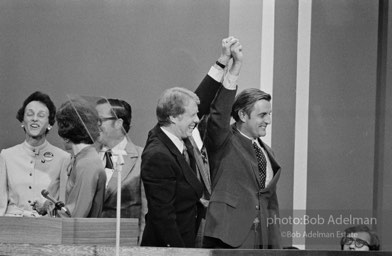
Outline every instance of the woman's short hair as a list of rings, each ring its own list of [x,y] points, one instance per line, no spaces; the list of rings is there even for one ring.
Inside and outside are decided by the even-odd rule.
[[[348,234],[364,232],[364,233],[368,233],[370,237],[369,250],[372,251],[378,251],[380,247],[380,243],[379,239],[377,235],[374,231],[370,230],[368,226],[364,225],[359,225],[351,227],[350,227],[344,230],[344,235],[342,238],[340,242],[341,248],[343,251],[345,238],[349,235]]]
[[[39,91],[36,91],[27,97],[24,101],[22,106],[17,112],[17,113],[16,117],[19,122],[23,122],[26,107],[30,102],[35,101],[41,102],[43,104],[48,108],[49,112],[49,117],[48,117],[50,126],[53,126],[55,122],[56,108],[53,102],[50,97],[46,94]]]
[[[233,102],[232,110],[231,114],[232,116],[236,122],[240,120],[238,113],[241,110],[245,112],[249,117],[250,115],[256,102],[260,100],[264,100],[269,101],[271,100],[271,95],[264,92],[258,89],[254,88],[249,88],[244,90],[236,96],[234,103]]]
[[[191,100],[195,101],[198,104],[200,104],[200,101],[197,95],[193,92],[187,89],[179,87],[176,87],[165,90],[159,99],[156,110],[156,114],[158,121],[159,126],[167,126],[171,123],[170,116],[175,117],[179,116],[185,112],[185,107],[189,102]]]
[[[100,121],[97,110],[89,103],[81,98],[71,99],[62,104],[57,112],[56,117],[58,125],[58,132],[59,136],[70,141],[75,144],[85,143],[88,144],[93,144],[99,136],[100,132],[99,125],[100,125]]]

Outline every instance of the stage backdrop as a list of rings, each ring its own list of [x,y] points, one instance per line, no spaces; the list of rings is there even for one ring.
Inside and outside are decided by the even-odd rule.
[[[392,167],[392,120],[392,63],[392,6],[388,0],[191,0],[1,0],[0,4],[0,130],[0,149],[23,142],[24,134],[15,116],[24,99],[34,91],[40,90],[49,94],[57,106],[66,101],[68,94],[120,98],[129,102],[133,108],[133,121],[130,136],[137,145],[144,146],[148,131],[155,123],[155,108],[158,97],[166,87],[180,86],[194,89],[219,55],[221,39],[231,34],[240,38],[246,56],[239,81],[239,90],[255,86],[273,94],[273,121],[269,129],[270,142],[283,169],[278,188],[278,194],[282,217],[291,217],[295,214],[318,218],[315,223],[306,227],[308,234],[335,234],[334,238],[307,237],[301,232],[298,242],[292,235],[293,231],[299,231],[301,225],[282,225],[283,245],[297,244],[310,249],[339,249],[338,232],[355,223],[338,224],[340,215],[374,216],[378,222],[369,224],[381,235],[384,250],[392,250],[392,223],[391,219]],[[55,128],[48,138],[53,144],[63,147]],[[385,16],[380,15],[379,8],[386,5]],[[335,223],[327,223],[330,216]]]
[[[228,35],[229,11],[229,2],[222,0],[185,0],[177,1],[103,0],[63,1],[41,0],[5,0],[0,2],[0,100],[1,104],[0,113],[2,120],[0,124],[0,150],[24,141],[24,133],[15,117],[17,111],[26,97],[34,91],[39,90],[50,95],[58,107],[67,99],[67,94],[75,94],[124,99],[131,104],[133,111],[133,119],[130,136],[137,145],[144,146],[148,131],[156,124],[155,111],[157,100],[164,89],[176,86],[194,89],[220,54],[221,39]],[[54,144],[63,147],[55,129],[50,132],[49,140]]]

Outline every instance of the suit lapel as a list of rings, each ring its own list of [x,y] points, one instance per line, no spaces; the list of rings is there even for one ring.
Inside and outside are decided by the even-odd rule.
[[[200,150],[198,149],[196,144],[193,138],[191,136],[189,139],[190,143],[191,142],[194,149],[194,153],[196,162],[197,170],[199,173],[210,196],[211,194],[211,183],[209,175],[210,173],[208,162],[206,163],[204,163],[203,157],[201,154]]]
[[[203,189],[202,185],[198,179],[195,172],[192,169],[188,164],[182,154],[175,145],[170,139],[161,129],[158,125],[154,127],[154,131],[157,136],[162,142],[169,150],[176,159],[178,163],[179,164],[185,178],[189,184],[195,191],[198,195],[198,197],[201,197],[202,189]],[[192,154],[193,160],[194,162],[194,159],[193,152],[189,152],[187,153]],[[185,143],[189,143],[190,144],[189,140],[185,139]],[[192,145],[191,148],[192,150]]]
[[[125,149],[125,150],[127,154],[123,156],[124,160],[124,165],[122,166],[121,177],[121,181],[124,181],[132,171],[133,170],[138,158],[138,153],[133,143],[129,141],[128,142]],[[117,192],[117,179],[118,175],[117,171],[114,171],[113,175],[112,175],[110,180],[106,189],[107,192],[105,194],[105,200],[107,200],[112,194]]]
[[[278,170],[280,170],[281,167],[280,166],[277,162],[274,157],[274,155],[268,146],[259,138],[258,140],[260,144],[267,153],[274,175],[276,174]]]
[[[232,127],[233,133],[235,137],[236,135],[242,145],[249,155],[254,156],[252,159],[251,164],[253,173],[255,177],[255,181],[257,182],[257,186],[259,186],[260,182],[261,182],[259,174],[259,168],[258,170],[257,160],[253,147],[252,143],[249,139],[244,137],[238,130],[234,124]],[[265,189],[268,189],[279,177],[278,172],[279,174],[280,167],[278,163],[276,161],[272,152],[268,146],[259,138],[258,140],[260,145],[261,145],[267,154],[267,156],[271,164],[272,169],[274,174],[274,176],[269,184]]]
[[[268,185],[268,186],[265,187],[265,189],[269,189],[271,186],[272,188],[275,183],[276,185],[278,178],[279,180],[280,172],[280,167],[278,163],[276,161],[272,152],[268,146],[259,138],[258,139],[259,143],[263,148],[267,154],[267,156],[271,165],[271,167],[273,172],[273,176],[271,180]]]
[[[255,152],[253,148],[252,141],[247,138],[246,138],[239,132],[235,126],[236,125],[232,125],[233,135],[237,137],[242,146],[242,147],[245,151],[244,153],[247,157],[251,156],[252,157],[250,162],[252,169],[253,174],[255,178],[254,180],[255,182],[255,186],[259,187],[259,185],[261,181],[259,177],[259,173],[258,164]]]
[[[127,154],[128,155],[124,156],[124,165],[122,171],[122,179],[120,180],[124,181],[128,175],[132,172],[139,156],[139,154],[136,149],[135,145],[130,141],[128,141],[125,150]]]

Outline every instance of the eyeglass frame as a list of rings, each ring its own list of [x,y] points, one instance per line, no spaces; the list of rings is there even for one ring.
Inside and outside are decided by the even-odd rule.
[[[99,117],[99,121],[98,125],[101,126],[103,122],[110,120],[117,120],[118,118],[113,116],[111,117]]]
[[[99,117],[100,121],[103,122],[109,120],[117,120],[118,118],[113,116],[111,117]]]
[[[355,247],[357,248],[361,248],[366,245],[367,246],[370,248],[370,244],[364,240],[358,238],[348,237],[344,237],[343,240],[343,244],[346,245],[350,245],[354,242]]]

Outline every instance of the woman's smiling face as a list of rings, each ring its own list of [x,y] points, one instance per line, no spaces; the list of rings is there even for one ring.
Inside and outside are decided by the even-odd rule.
[[[49,125],[49,111],[45,104],[38,101],[31,101],[25,108],[23,122],[24,128],[28,137],[35,138],[45,136],[47,129]]]

